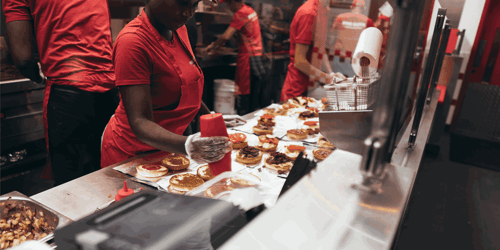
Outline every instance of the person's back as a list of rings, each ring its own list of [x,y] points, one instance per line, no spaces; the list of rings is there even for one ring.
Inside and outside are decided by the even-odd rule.
[[[6,22],[21,20],[32,20],[43,73],[50,79],[70,80],[78,83],[73,84],[80,89],[90,91],[103,92],[114,87],[114,80],[113,67],[111,58],[112,48],[110,25],[110,16],[106,0],[63,0],[3,0],[3,7],[6,17]],[[96,79],[99,84],[96,86]]]
[[[6,18],[7,34],[14,62],[24,76],[37,83],[45,84],[45,92],[43,110],[45,134],[52,170],[47,167],[43,176],[48,178],[53,177],[57,185],[99,169],[100,153],[100,141],[103,130],[115,110],[117,103],[117,93],[114,83],[115,79],[112,61],[112,45],[110,25],[110,15],[106,0],[2,0],[3,8]],[[40,72],[33,49],[35,46],[38,51],[42,74]]]

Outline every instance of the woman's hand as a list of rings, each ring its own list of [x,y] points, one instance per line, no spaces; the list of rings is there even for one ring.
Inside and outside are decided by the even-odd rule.
[[[231,151],[231,143],[228,137],[221,136],[207,137],[201,137],[201,134],[199,132],[190,136],[189,136],[185,143],[185,148],[187,153],[189,157],[195,161],[200,164],[205,163],[210,163],[220,161],[225,155],[227,153]]]

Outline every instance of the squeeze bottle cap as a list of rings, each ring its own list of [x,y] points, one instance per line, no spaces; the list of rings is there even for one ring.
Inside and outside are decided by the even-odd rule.
[[[115,197],[115,201],[119,201],[121,199],[134,193],[134,190],[127,187],[127,184],[125,180],[124,183],[123,189],[118,190],[118,194]]]

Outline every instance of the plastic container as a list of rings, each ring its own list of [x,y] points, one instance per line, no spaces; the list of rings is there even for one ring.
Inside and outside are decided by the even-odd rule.
[[[236,190],[240,189],[249,188],[254,188],[261,193],[265,193],[265,190],[270,188],[269,185],[261,181],[259,177],[251,174],[230,172],[225,172],[206,182],[202,185],[186,193],[186,195],[192,196],[226,200],[230,199],[230,194]],[[215,192],[213,196],[207,195],[208,194],[207,190],[211,188],[216,186],[218,187],[222,186],[227,188],[220,189],[219,188],[220,192]],[[248,199],[251,197],[245,197]]]
[[[214,79],[214,111],[218,113],[227,114],[236,114],[235,108],[235,85],[234,81],[226,79]]]

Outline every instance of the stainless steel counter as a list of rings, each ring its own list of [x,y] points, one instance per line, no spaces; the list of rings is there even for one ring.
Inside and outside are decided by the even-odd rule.
[[[433,99],[422,120],[415,148],[411,150],[407,149],[409,135],[411,128],[407,129],[393,156],[393,166],[388,167],[387,178],[384,184],[382,193],[375,195],[352,188],[352,184],[362,180],[359,168],[362,156],[341,150],[337,150],[325,160],[319,164],[316,170],[303,178],[282,196],[273,209],[267,210],[256,218],[221,247],[221,249],[390,249],[397,234],[400,223],[405,211],[430,132],[437,104],[439,91],[433,94]]]
[[[439,93],[437,92],[423,119],[416,146],[412,151],[406,149],[407,140],[402,139],[393,157],[394,167],[389,167],[387,180],[380,195],[367,194],[351,188],[351,184],[362,179],[358,169],[361,156],[338,149],[328,158],[319,164],[317,169],[309,176],[304,177],[283,196],[274,207],[261,214],[225,244],[221,249],[389,249],[397,233],[399,224],[404,214],[431,128]],[[77,220],[92,213],[100,206],[112,200],[128,176],[112,169],[116,164],[33,196],[31,198],[72,219]],[[141,188],[148,189],[154,188],[128,180],[129,187],[133,189]],[[146,154],[127,160],[131,161],[149,155]],[[403,138],[408,138],[410,127]]]
[[[117,193],[117,191],[123,187],[123,181],[128,179],[127,184],[129,188],[136,189],[140,188],[154,190],[152,187],[128,180],[130,177],[111,168],[123,163],[119,163],[100,170],[42,192],[30,197],[35,200],[64,215],[75,221],[88,215],[96,211],[98,207],[113,200]],[[149,154],[144,154],[128,160],[126,162],[136,160]]]

